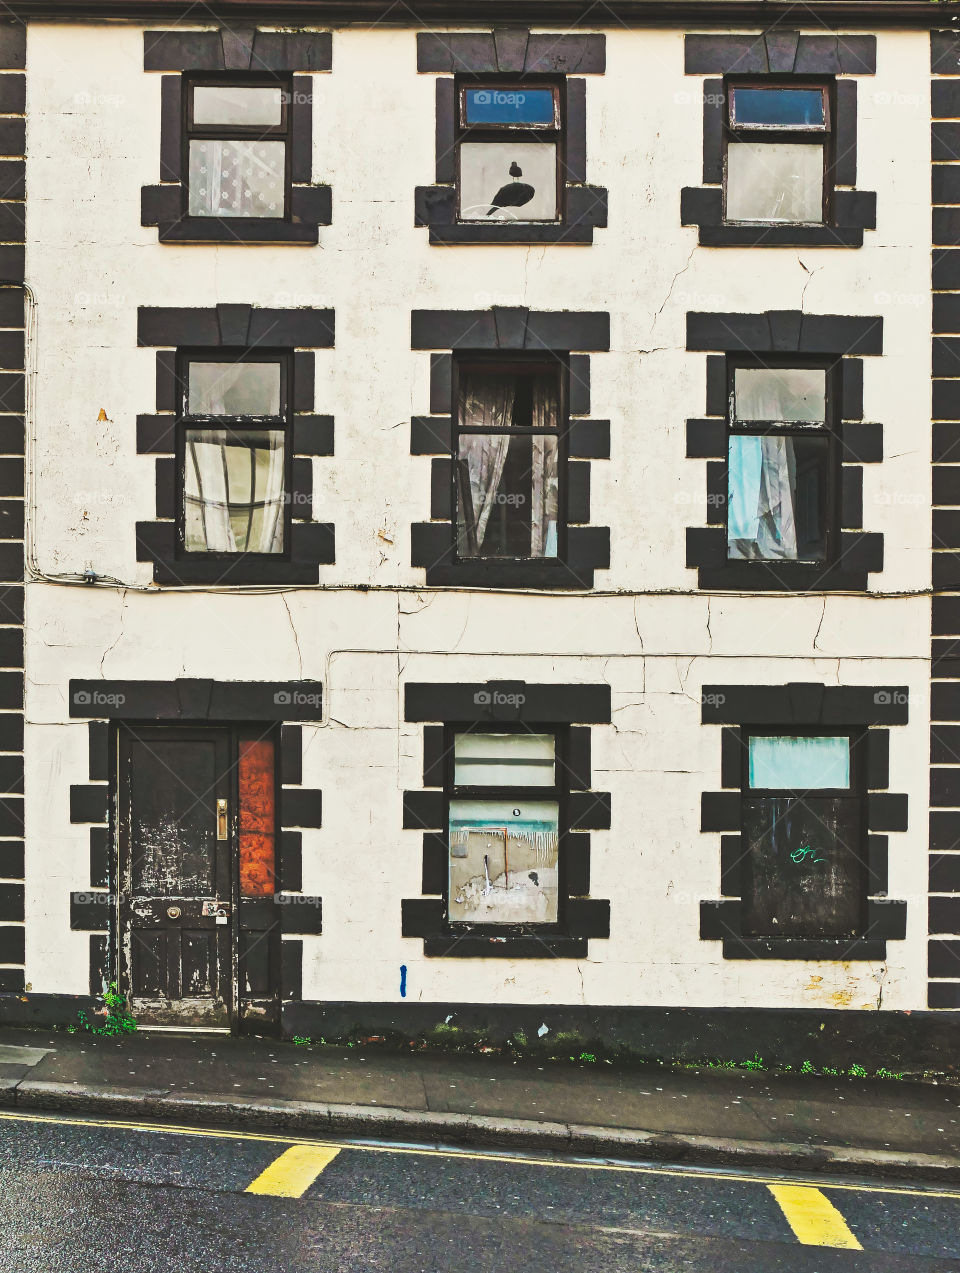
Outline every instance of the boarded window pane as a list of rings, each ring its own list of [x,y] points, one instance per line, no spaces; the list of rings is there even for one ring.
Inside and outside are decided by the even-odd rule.
[[[274,895],[277,890],[275,875],[275,776],[274,745],[272,739],[240,740],[238,764],[239,826],[239,874],[241,895],[245,897],[264,897]]]
[[[786,144],[743,141],[728,146],[727,167],[726,215],[728,221],[808,223],[823,223],[823,149],[820,145]]]
[[[555,116],[553,91],[546,89],[500,89],[493,86],[465,90],[465,123],[470,124],[526,125],[553,125]]]
[[[187,429],[185,435],[184,482],[184,549],[189,552],[234,552],[281,553],[284,548],[284,433],[280,430],[246,430],[236,433],[222,429]]]
[[[741,913],[744,936],[838,938],[856,936],[862,931],[865,890],[860,801],[851,797],[807,797],[800,799],[781,798],[748,799],[743,802],[743,893]]]
[[[825,520],[828,443],[825,438],[732,435],[728,440],[728,499],[727,514],[728,558],[735,560],[778,560],[823,561],[826,555],[826,529]]]
[[[449,916],[451,922],[505,923],[556,923],[558,915],[558,804],[546,801],[525,801],[519,804],[500,801],[454,801],[450,803],[449,840],[450,853]]]
[[[463,142],[460,147],[460,218],[464,220],[495,221],[551,221],[557,219],[557,147],[551,143],[491,142]]]
[[[825,422],[826,371],[820,368],[735,368],[735,420],[750,421],[821,423]]]
[[[733,119],[736,124],[743,125],[794,127],[823,127],[825,120],[823,92],[819,89],[753,88],[734,88],[732,92],[733,104]]]
[[[281,368],[279,362],[223,362],[193,361],[189,364],[187,406],[188,414],[196,416],[277,417],[280,413]]]
[[[188,209],[189,216],[283,218],[285,209],[285,143],[280,140],[191,140],[189,147],[189,190]]]
[[[554,735],[465,733],[455,736],[455,783],[459,786],[553,786],[555,781],[555,740]]]
[[[281,87],[203,86],[194,87],[193,110],[193,120],[196,125],[207,126],[226,125],[230,126],[273,127],[279,126],[282,121],[282,91]]]
[[[844,789],[850,786],[850,746],[848,737],[830,736],[809,737],[797,736],[751,736],[749,742],[749,784],[753,788],[807,791],[819,789]]]

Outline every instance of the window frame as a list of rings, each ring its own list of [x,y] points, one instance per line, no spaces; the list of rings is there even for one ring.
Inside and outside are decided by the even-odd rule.
[[[446,847],[446,867],[442,897],[445,930],[450,935],[465,934],[482,938],[505,938],[535,935],[564,936],[567,931],[567,907],[568,893],[566,849],[569,832],[569,725],[561,723],[540,725],[530,722],[473,721],[444,722],[443,793],[443,835]],[[451,920],[449,912],[450,846],[450,801],[463,800],[520,801],[556,801],[558,808],[557,899],[557,921],[553,923],[480,923],[468,920]],[[457,785],[455,779],[455,737],[462,733],[481,734],[553,735],[555,742],[555,771],[553,787],[531,786]]]
[[[521,567],[531,565],[562,568],[567,558],[568,496],[567,468],[569,420],[569,362],[566,354],[546,353],[528,359],[500,354],[466,353],[454,355],[452,365],[451,460],[452,562],[458,567],[481,568],[489,565],[508,564]],[[457,484],[457,467],[461,434],[515,434],[519,436],[555,436],[557,440],[557,551],[555,557],[463,556],[459,554],[460,505]],[[523,426],[506,429],[487,427],[460,428],[460,377],[464,372],[501,373],[533,376],[546,373],[555,374],[557,381],[558,422],[555,430]]]
[[[293,165],[292,128],[293,76],[267,73],[238,74],[209,72],[183,74],[181,137],[181,218],[209,222],[248,223],[278,222],[292,223]],[[282,140],[284,144],[283,211],[279,216],[259,217],[228,216],[190,213],[190,142],[196,140],[245,140]],[[278,87],[281,93],[281,124],[274,126],[234,125],[194,125],[194,92],[197,87],[249,88]]]
[[[840,553],[842,480],[842,427],[840,418],[842,411],[842,359],[838,357],[811,358],[800,355],[731,354],[726,357],[726,446],[723,464],[725,477],[723,526],[727,564],[788,570],[813,567],[823,571],[837,565]],[[759,436],[824,437],[827,441],[826,486],[824,496],[824,555],[822,559],[744,558],[729,558],[729,445],[732,436]],[[735,415],[735,385],[736,371],[743,368],[794,369],[822,369],[826,372],[824,420],[822,424],[752,420],[738,424]]]
[[[722,225],[731,227],[814,228],[828,229],[833,223],[834,211],[836,114],[836,76],[800,77],[780,75],[726,76],[723,82],[722,161]],[[820,221],[732,220],[727,215],[729,179],[728,158],[730,145],[741,142],[796,144],[818,144],[823,152],[823,177]],[[763,90],[786,88],[802,90],[820,90],[824,97],[824,125],[808,127],[776,125],[738,125],[733,118],[735,90],[744,88]]]
[[[290,562],[292,538],[293,440],[292,417],[293,391],[293,358],[288,350],[239,350],[221,347],[179,348],[176,355],[177,397],[175,459],[176,491],[176,560],[196,562]],[[224,429],[238,434],[250,430],[282,430],[284,434],[284,466],[283,553],[247,552],[234,553],[188,550],[185,546],[186,512],[186,432],[188,428]],[[259,362],[280,364],[280,414],[276,416],[226,416],[192,415],[188,413],[189,369],[193,362]]]
[[[869,848],[867,728],[863,726],[795,725],[745,725],[740,725],[741,763],[740,788],[741,800],[803,800],[806,796],[855,802],[858,807],[858,826],[859,840],[855,850],[859,864],[858,881],[858,918],[856,932],[847,937],[818,933],[791,934],[767,933],[742,933],[747,941],[860,941],[866,938],[869,927],[869,887],[870,877]],[[755,788],[750,785],[749,774],[750,740],[755,737],[843,737],[849,740],[850,780],[846,788]],[[741,852],[740,874],[744,913],[743,926],[746,930],[747,894],[750,877],[749,857],[752,850],[741,812],[740,822]]]
[[[528,81],[519,81],[515,78],[471,73],[456,76],[454,90],[454,180],[456,225],[471,226],[484,223],[476,218],[461,217],[461,147],[464,142],[504,142],[512,138],[519,142],[553,144],[556,148],[556,216],[551,219],[524,220],[520,218],[507,222],[512,226],[564,226],[567,220],[565,190],[567,119],[566,94],[566,77],[544,76]],[[526,89],[551,89],[554,97],[554,123],[550,125],[467,124],[465,94],[470,89],[487,87],[499,92],[522,91]],[[498,221],[489,224],[504,224]]]

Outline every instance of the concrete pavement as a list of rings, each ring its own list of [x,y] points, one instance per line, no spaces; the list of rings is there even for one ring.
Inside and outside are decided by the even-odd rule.
[[[960,1181],[960,1088],[908,1082],[767,1075],[741,1072],[647,1070],[427,1054],[395,1055],[372,1050],[298,1046],[273,1040],[142,1032],[121,1038],[13,1029],[0,1031],[0,1106],[218,1125],[282,1129],[300,1135],[373,1136],[422,1142],[507,1146],[590,1155],[894,1175]]]

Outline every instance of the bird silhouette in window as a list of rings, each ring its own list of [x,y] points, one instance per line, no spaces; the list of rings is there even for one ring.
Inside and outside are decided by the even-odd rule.
[[[491,205],[486,215],[491,216],[500,209],[512,207],[520,207],[528,203],[534,198],[536,191],[534,187],[518,180],[524,174],[522,169],[515,160],[510,166],[509,174],[513,180],[499,189],[491,201]]]

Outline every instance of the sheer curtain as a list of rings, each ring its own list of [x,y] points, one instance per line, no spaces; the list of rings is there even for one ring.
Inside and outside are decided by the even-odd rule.
[[[253,442],[239,442],[226,436],[219,430],[196,430],[189,435],[186,444],[185,503],[185,546],[188,551],[278,553],[283,551],[284,513],[284,449],[282,432],[272,431]]]
[[[797,548],[795,513],[796,471],[792,438],[784,436],[737,436],[730,438],[728,475],[728,555],[734,558],[797,559]]]
[[[539,436],[535,434],[532,439],[531,524],[531,557],[553,557],[557,555],[557,438],[553,435]],[[537,378],[533,383],[532,422],[535,428],[550,429],[557,427],[557,402],[553,386],[544,379]]]
[[[284,213],[284,183],[285,143],[276,141],[220,140],[211,139],[190,142],[190,215],[224,217],[282,217]]]
[[[226,449],[219,431],[198,431],[186,444],[185,501],[185,546],[188,551],[237,552],[236,540],[230,520],[228,497],[229,482]]]
[[[478,434],[460,433],[459,460],[466,465],[466,491],[464,485],[462,470],[459,474],[461,537],[466,539],[465,550],[476,554],[481,550],[488,523],[502,476],[510,441],[509,433],[515,396],[515,380],[513,376],[484,375],[465,377],[461,388],[460,417],[461,428],[476,426],[504,428],[502,434]]]

